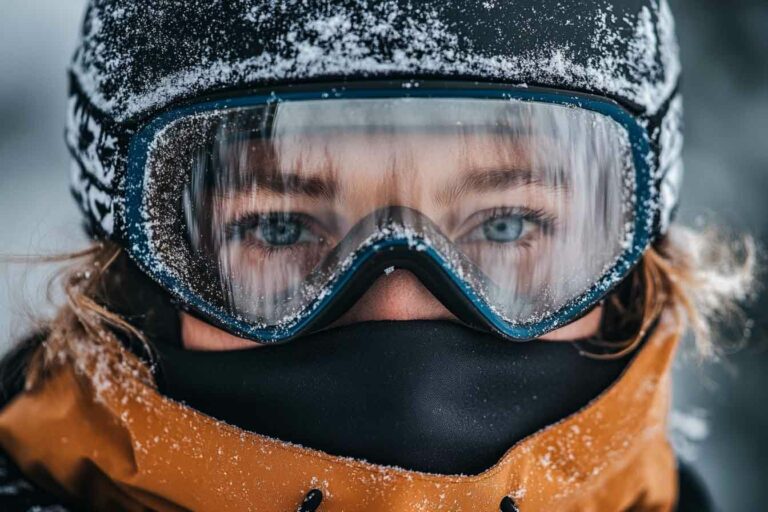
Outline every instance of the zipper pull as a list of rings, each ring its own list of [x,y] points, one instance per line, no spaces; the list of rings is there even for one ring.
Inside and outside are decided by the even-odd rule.
[[[318,508],[321,503],[323,498],[323,494],[320,490],[316,489],[312,489],[306,494],[302,503],[298,508],[297,512],[315,512]]]
[[[520,512],[519,509],[512,498],[506,495],[501,501],[499,508],[501,512]]]

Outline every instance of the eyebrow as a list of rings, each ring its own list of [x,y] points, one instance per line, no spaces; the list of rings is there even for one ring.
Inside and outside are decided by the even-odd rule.
[[[307,177],[297,173],[286,173],[275,171],[263,172],[246,172],[247,177],[241,184],[223,188],[230,189],[266,190],[273,193],[288,196],[304,196],[312,198],[334,199],[338,190],[338,183],[334,180],[311,176]]]
[[[256,173],[256,186],[264,188],[272,192],[284,195],[302,195],[313,198],[322,198],[331,200],[335,197],[338,190],[338,185],[336,181],[332,179],[325,179],[313,176],[304,176],[294,173],[273,172],[265,175]]]
[[[531,185],[541,185],[553,188],[558,188],[554,184],[543,181],[533,170],[526,168],[519,168],[505,169],[489,169],[472,171],[457,182],[446,186],[436,194],[435,199],[438,204],[450,204],[468,192],[485,192],[503,190]]]
[[[217,173],[213,176],[214,189],[227,191],[257,190],[262,189],[277,194],[288,196],[301,196],[332,200],[338,192],[338,184],[334,178],[335,172],[333,165],[326,162],[318,172],[311,175],[303,171],[304,166],[300,160],[294,165],[287,168],[281,164],[273,141],[258,139],[243,141],[234,141],[217,150],[223,155],[223,162],[218,165],[233,166],[232,172],[224,173],[225,179],[221,181],[221,174]],[[240,159],[244,149],[249,164],[241,167]],[[235,160],[230,162],[233,155]]]

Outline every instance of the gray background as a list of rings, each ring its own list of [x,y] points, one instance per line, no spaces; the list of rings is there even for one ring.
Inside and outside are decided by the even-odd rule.
[[[703,216],[768,241],[768,45],[768,0],[671,0],[677,18],[685,67],[684,88],[686,103],[686,178],[680,219],[689,224]],[[62,137],[66,89],[65,67],[72,51],[83,4],[82,0],[1,0],[0,19],[0,254],[54,253],[81,247],[86,243],[78,228],[79,216],[68,194],[68,160]],[[768,510],[768,412],[765,406],[768,382],[768,358],[763,299],[751,309],[757,325],[750,346],[718,365],[698,365],[690,358],[680,357],[676,366],[675,412],[672,420],[674,441],[686,457],[693,458],[722,510],[751,511]],[[26,331],[34,317],[51,310],[41,301],[52,267],[0,264],[0,350]]]

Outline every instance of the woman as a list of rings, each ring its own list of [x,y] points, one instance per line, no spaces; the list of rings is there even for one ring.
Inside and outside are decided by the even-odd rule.
[[[81,43],[74,59],[67,140],[74,158],[74,190],[97,244],[82,253],[65,283],[68,301],[44,332],[18,347],[5,361],[6,404],[0,413],[0,446],[35,488],[14,500],[42,499],[100,510],[672,510],[690,507],[705,511],[704,496],[678,467],[666,437],[670,363],[685,325],[694,328],[701,353],[711,356],[709,321],[743,297],[751,278],[751,257],[734,258],[708,237],[670,227],[682,172],[677,50],[671,15],[664,1],[558,2],[388,2],[340,1],[278,3],[257,1],[141,5],[123,0],[95,0],[88,6]],[[711,284],[725,277],[731,288]]]

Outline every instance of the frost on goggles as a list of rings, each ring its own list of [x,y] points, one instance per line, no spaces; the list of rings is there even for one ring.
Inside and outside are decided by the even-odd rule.
[[[628,133],[613,119],[588,110],[555,104],[510,100],[417,98],[389,99],[338,99],[289,101],[197,114],[173,122],[157,134],[149,152],[147,176],[160,186],[144,200],[148,218],[175,217],[155,227],[152,243],[158,260],[203,300],[255,326],[285,326],[310,313],[319,300],[334,292],[340,276],[377,243],[395,238],[411,240],[414,250],[429,250],[451,275],[493,314],[515,326],[541,321],[579,297],[607,273],[632,241],[635,183]],[[390,217],[394,208],[411,212],[407,222]]]

